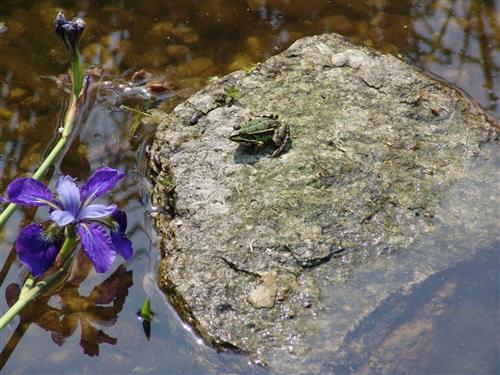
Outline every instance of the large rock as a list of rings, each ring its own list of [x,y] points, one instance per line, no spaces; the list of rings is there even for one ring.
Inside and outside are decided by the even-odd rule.
[[[178,312],[210,345],[247,352],[253,359],[282,372],[323,372],[333,369],[345,336],[385,299],[395,292],[408,292],[413,285],[498,240],[498,180],[499,152],[494,140],[498,132],[460,93],[422,74],[396,58],[352,44],[344,38],[334,34],[301,39],[284,52],[248,72],[238,71],[216,81],[167,114],[156,134],[151,161],[156,183],[152,200],[159,209],[155,222],[162,241],[159,283]],[[261,115],[276,115],[289,125],[292,140],[278,158],[268,158],[273,146],[256,149],[239,146],[227,139],[233,127]]]

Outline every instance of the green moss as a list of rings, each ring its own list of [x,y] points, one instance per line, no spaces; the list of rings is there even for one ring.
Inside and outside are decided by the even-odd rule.
[[[172,177],[170,176],[169,176],[158,179],[156,182],[161,185],[167,190],[165,191],[173,191],[175,188],[175,183]]]

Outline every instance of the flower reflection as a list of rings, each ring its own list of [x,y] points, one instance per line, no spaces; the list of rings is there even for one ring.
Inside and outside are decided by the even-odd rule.
[[[79,324],[81,328],[80,345],[83,349],[84,353],[90,356],[99,356],[99,345],[103,343],[113,345],[117,344],[117,339],[107,334],[96,326],[112,327],[116,322],[118,315],[122,310],[129,288],[133,285],[132,270],[128,271],[123,265],[119,266],[112,275],[92,290],[88,296],[81,296],[78,290],[80,284],[92,267],[90,263],[83,254],[78,260],[79,264],[76,272],[60,291],[54,293],[60,297],[60,307],[56,308],[49,305],[49,300],[53,295],[48,294],[41,297],[21,311],[19,327],[33,323],[50,332],[52,339],[57,345],[62,346],[67,338],[73,335]],[[9,306],[17,300],[20,290],[19,284],[10,284],[6,290],[6,298]],[[10,347],[7,343],[6,348]]]

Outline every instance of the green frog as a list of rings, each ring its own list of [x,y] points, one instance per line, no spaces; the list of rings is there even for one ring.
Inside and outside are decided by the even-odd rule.
[[[236,125],[229,136],[229,140],[247,145],[254,145],[258,147],[267,144],[273,144],[277,147],[269,157],[272,158],[278,156],[284,149],[290,139],[289,128],[287,124],[282,124],[278,119],[278,115],[273,115],[269,116],[263,116],[259,118],[250,120],[242,126]]]

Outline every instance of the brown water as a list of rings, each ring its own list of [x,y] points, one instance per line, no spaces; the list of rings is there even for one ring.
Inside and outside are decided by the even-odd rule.
[[[199,88],[211,77],[251,66],[283,50],[300,37],[327,32],[338,32],[357,42],[391,53],[445,80],[469,95],[494,118],[500,115],[500,0],[391,1],[387,0],[266,0],[74,1],[29,1],[1,0],[0,12],[0,193],[14,177],[32,173],[55,137],[67,87],[64,76],[68,62],[63,46],[53,33],[53,20],[59,9],[64,9],[68,17],[83,16],[88,24],[80,47],[86,68],[94,66],[93,73],[97,81],[95,97],[76,140],[55,172],[73,175],[83,180],[97,167],[106,164],[126,171],[126,179],[112,197],[129,215],[129,236],[133,242],[136,256],[122,267],[119,263],[106,275],[91,274],[82,284],[67,286],[55,295],[40,299],[1,333],[0,363],[3,373],[157,373],[266,372],[248,363],[247,357],[228,353],[217,353],[204,345],[179,320],[155,285],[155,236],[149,221],[151,210],[147,194],[148,182],[144,174],[144,156],[154,124],[145,125],[133,132],[135,115],[118,107],[124,103],[133,107],[168,109]],[[492,296],[499,296],[498,263],[476,260],[441,276],[461,286],[477,271],[478,263],[485,275],[475,289],[477,293],[454,293],[446,301],[446,312],[463,311],[448,331],[437,323],[433,340],[446,346],[445,336],[460,336],[464,348],[472,344],[482,373],[498,373],[498,342],[498,334],[475,336],[473,328],[462,335],[456,328],[474,326],[479,333],[499,324],[498,303],[491,303]],[[35,211],[27,210],[17,212],[0,235],[1,312],[6,311],[6,298],[14,293],[22,269],[13,255],[12,246],[21,227],[33,219]],[[438,361],[427,352],[428,366],[412,367],[410,372],[469,372],[465,362],[456,361],[458,349],[451,345],[440,352],[445,359]],[[146,296],[150,296],[156,315],[149,342],[135,314]],[[129,86],[132,74],[141,69],[148,69],[157,85]],[[426,293],[431,296],[443,287],[430,282]],[[477,321],[473,313],[478,309],[492,319]],[[378,356],[377,363],[387,361],[386,369],[391,369],[391,357]],[[423,303],[416,294],[413,313],[418,312]],[[363,368],[357,361],[355,366],[347,364],[340,371]],[[492,259],[498,259],[498,249],[492,249]],[[452,367],[450,360],[463,366]]]

